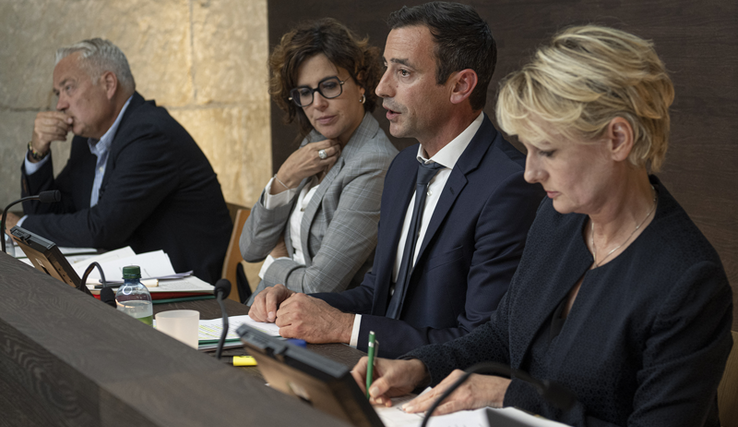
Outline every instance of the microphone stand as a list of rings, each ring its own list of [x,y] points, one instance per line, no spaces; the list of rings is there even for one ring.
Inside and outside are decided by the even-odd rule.
[[[231,284],[227,279],[219,279],[214,286],[214,293],[221,308],[223,325],[221,334],[216,351],[216,359],[219,360],[224,346],[229,327],[229,321],[224,302],[223,300],[230,294]]]
[[[494,362],[483,362],[474,365],[464,371],[465,373],[446,390],[432,405],[427,411],[422,422],[421,427],[426,427],[431,415],[440,404],[474,373],[486,373],[500,375],[507,375],[511,377],[516,377],[532,385],[541,396],[554,405],[564,410],[570,409],[576,403],[576,396],[569,390],[553,382],[547,380],[541,381],[531,376],[526,372],[518,370],[506,365]]]
[[[223,314],[222,319],[222,331],[217,348],[216,353],[216,359],[219,360],[224,346],[226,337],[229,329],[229,321],[223,300],[222,293],[218,292],[217,300],[221,308]]]

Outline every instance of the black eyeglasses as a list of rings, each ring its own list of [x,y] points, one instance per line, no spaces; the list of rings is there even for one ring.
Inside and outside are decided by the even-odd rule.
[[[308,107],[314,100],[314,92],[319,92],[324,99],[332,99],[336,98],[342,94],[342,87],[345,81],[341,81],[335,76],[328,77],[319,82],[318,87],[313,89],[307,86],[298,87],[291,90],[289,100],[293,101],[298,107]]]

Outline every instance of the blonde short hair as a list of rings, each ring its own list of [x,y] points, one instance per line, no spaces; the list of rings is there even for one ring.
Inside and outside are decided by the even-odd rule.
[[[510,135],[517,135],[529,143],[539,142],[551,136],[551,129],[562,136],[593,141],[603,136],[612,118],[622,117],[631,124],[634,134],[634,145],[629,158],[632,165],[649,167],[653,171],[658,171],[663,163],[668,144],[670,121],[668,109],[674,98],[673,85],[651,42],[620,30],[592,25],[567,28],[554,36],[551,42],[538,49],[532,61],[520,70],[509,75],[501,84],[497,104],[497,120],[502,129]]]

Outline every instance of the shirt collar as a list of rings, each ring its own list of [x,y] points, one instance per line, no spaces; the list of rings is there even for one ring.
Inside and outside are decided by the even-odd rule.
[[[130,96],[122,108],[112,126],[108,130],[96,143],[94,138],[88,138],[88,145],[92,154],[98,156],[108,151],[121,120],[133,96]]]
[[[438,151],[434,156],[429,159],[425,157],[425,153],[421,145],[418,147],[417,160],[422,163],[436,162],[444,166],[445,168],[452,169],[471,141],[483,123],[484,114],[482,111],[471,124],[455,138]]]

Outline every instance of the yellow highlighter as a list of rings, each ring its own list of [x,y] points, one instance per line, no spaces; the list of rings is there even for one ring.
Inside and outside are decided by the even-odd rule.
[[[244,355],[242,356],[223,357],[228,363],[228,359],[231,359],[232,364],[239,367],[246,366],[257,366],[256,360],[251,356]]]

